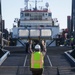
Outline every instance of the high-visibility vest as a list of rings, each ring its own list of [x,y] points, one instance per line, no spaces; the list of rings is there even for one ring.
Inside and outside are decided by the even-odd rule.
[[[44,64],[43,58],[43,54],[40,52],[33,52],[31,55],[31,68],[37,69],[40,68],[40,69],[43,68],[43,62]]]
[[[75,38],[71,38],[71,41],[75,40],[73,39]]]
[[[72,44],[74,42],[74,38],[71,38],[70,41]]]

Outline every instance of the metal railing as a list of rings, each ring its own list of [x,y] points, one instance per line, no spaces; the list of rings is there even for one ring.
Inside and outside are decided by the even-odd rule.
[[[10,41],[6,40],[7,39],[2,38],[2,46],[9,46]]]

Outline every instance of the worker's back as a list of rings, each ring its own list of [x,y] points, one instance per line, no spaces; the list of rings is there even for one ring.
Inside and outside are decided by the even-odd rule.
[[[43,57],[44,59],[42,52],[40,50],[41,48],[39,44],[38,43],[35,47],[35,51],[31,53],[31,60],[30,64],[31,62],[30,69],[31,70],[33,75],[42,75],[43,69],[44,60]]]
[[[38,69],[41,68],[39,69],[43,68],[43,62],[44,64],[43,59],[43,54],[40,52],[33,52],[31,56],[31,68],[36,69]]]

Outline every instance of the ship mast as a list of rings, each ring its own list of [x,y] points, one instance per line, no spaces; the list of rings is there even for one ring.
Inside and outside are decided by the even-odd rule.
[[[25,9],[28,9],[28,1],[30,0],[25,0]]]
[[[27,11],[28,7],[28,4],[29,0],[24,0],[25,2],[25,8]],[[42,2],[42,0],[40,1],[35,0],[35,10],[37,10],[37,2]],[[33,2],[32,0],[31,2]]]
[[[37,0],[35,0],[35,10],[37,10]]]

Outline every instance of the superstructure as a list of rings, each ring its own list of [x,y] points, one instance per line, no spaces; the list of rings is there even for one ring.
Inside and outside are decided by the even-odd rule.
[[[16,41],[17,41],[15,45],[22,44],[29,38],[36,38],[40,37],[42,39],[46,39],[47,44],[49,44],[55,46],[56,44],[56,40],[53,39],[56,38],[56,37],[59,32],[59,27],[57,18],[54,18],[53,20],[52,16],[52,12],[49,10],[48,9],[49,5],[47,1],[45,5],[47,7],[43,8],[41,5],[41,8],[38,8],[37,5],[38,1],[36,0],[35,1],[35,7],[31,8],[33,9],[29,8],[28,7],[28,2],[30,1],[26,0],[25,1],[25,7],[21,9],[20,14],[20,19],[16,19],[17,23],[18,21],[18,26],[16,26],[14,25],[12,29],[12,40],[16,39]],[[53,42],[52,43],[52,44],[49,43]]]

